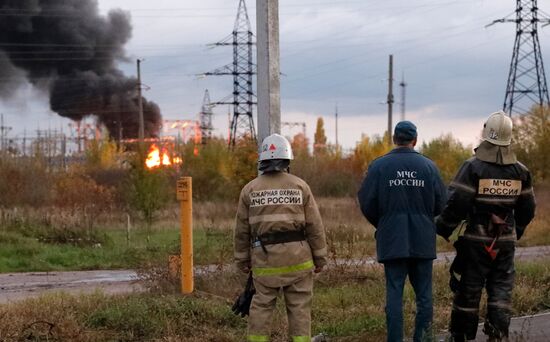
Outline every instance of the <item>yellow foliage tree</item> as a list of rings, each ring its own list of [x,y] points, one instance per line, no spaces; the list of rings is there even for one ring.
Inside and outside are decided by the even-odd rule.
[[[370,137],[366,135],[362,135],[361,140],[357,143],[353,153],[353,162],[354,168],[358,173],[365,172],[372,161],[377,158],[387,153],[391,150],[393,146],[389,143],[387,138],[376,136]]]
[[[117,146],[115,142],[107,138],[102,140],[92,140],[89,144],[86,150],[86,163],[89,168],[93,168],[108,169],[113,168],[119,165],[121,158],[122,153]]]
[[[314,142],[313,149],[314,147],[314,152],[315,156],[325,154],[327,150],[327,138],[325,132],[324,125],[324,121],[322,117],[319,117],[317,121],[315,134],[314,135]]]
[[[421,146],[420,150],[424,155],[433,160],[440,170],[443,180],[447,182],[451,181],[454,176],[463,162],[472,156],[472,146],[463,146],[461,142],[454,138],[451,133],[434,139],[427,143],[425,141]]]
[[[527,165],[530,169],[536,181],[542,182],[550,180],[550,108],[546,107],[535,107],[528,113],[515,119],[514,120],[513,146],[519,160]]]

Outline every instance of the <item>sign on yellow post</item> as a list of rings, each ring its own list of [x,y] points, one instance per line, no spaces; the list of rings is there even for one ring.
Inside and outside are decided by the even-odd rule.
[[[181,246],[181,290],[183,294],[189,294],[193,292],[194,286],[193,263],[193,245],[192,222],[192,177],[182,177],[177,182],[177,198],[180,202]]]

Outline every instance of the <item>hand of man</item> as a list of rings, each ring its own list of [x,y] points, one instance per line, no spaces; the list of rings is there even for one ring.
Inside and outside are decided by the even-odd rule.
[[[236,264],[238,270],[246,274],[250,272],[251,271],[251,267],[250,262],[242,261],[240,262],[238,262],[237,265]]]
[[[322,266],[316,266],[314,269],[314,273],[318,274],[318,273],[322,272],[322,271],[324,267]]]
[[[443,225],[437,225],[436,230],[436,234],[440,236],[448,242],[450,242],[450,240],[449,238],[452,234],[453,229],[448,229]]]
[[[515,231],[516,229],[517,240],[519,241],[523,235],[525,230],[525,227],[516,226]]]

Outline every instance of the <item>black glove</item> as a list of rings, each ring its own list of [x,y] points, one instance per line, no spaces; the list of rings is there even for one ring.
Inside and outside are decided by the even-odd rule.
[[[449,241],[449,238],[452,234],[453,230],[446,228],[448,227],[442,226],[437,226],[436,231],[437,235],[441,236],[442,237],[447,241]]]
[[[246,286],[243,292],[238,297],[232,307],[232,312],[236,315],[241,315],[242,318],[249,314],[252,299],[256,291],[253,283],[252,272],[250,272],[249,275]]]
[[[447,241],[449,241],[449,237],[451,236],[454,229],[454,227],[448,227],[443,221],[443,220],[440,215],[436,217],[435,218],[436,230],[436,234],[441,236],[442,237]]]
[[[521,227],[516,225],[515,231],[516,229],[517,240],[519,241],[523,235],[525,231],[525,227]]]

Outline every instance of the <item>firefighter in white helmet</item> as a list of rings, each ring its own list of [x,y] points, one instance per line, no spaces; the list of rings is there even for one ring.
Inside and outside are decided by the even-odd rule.
[[[491,114],[483,128],[483,141],[475,151],[475,156],[464,163],[449,187],[449,197],[446,207],[436,221],[437,233],[447,240],[462,220],[466,220],[466,228],[464,233],[455,244],[457,255],[451,266],[451,288],[455,294],[451,318],[450,329],[452,341],[456,342],[475,339],[478,325],[479,304],[482,290],[486,288],[488,299],[484,331],[489,337],[488,341],[502,341],[508,338],[511,312],[511,298],[514,281],[514,253],[516,241],[520,239],[526,227],[534,217],[535,202],[530,172],[524,165],[518,162],[511,148],[513,122],[503,111]]]
[[[248,341],[255,342],[270,341],[270,328],[277,298],[281,290],[284,297],[288,319],[290,340],[294,342],[309,342],[311,338],[311,308],[313,281],[313,272],[319,273],[326,264],[327,250],[324,229],[317,205],[309,187],[302,179],[288,173],[290,161],[293,157],[292,149],[287,139],[280,135],[274,133],[263,140],[259,157],[259,176],[244,187],[240,195],[234,235],[234,256],[237,267],[245,273],[252,272],[256,291],[251,304],[248,326]]]

